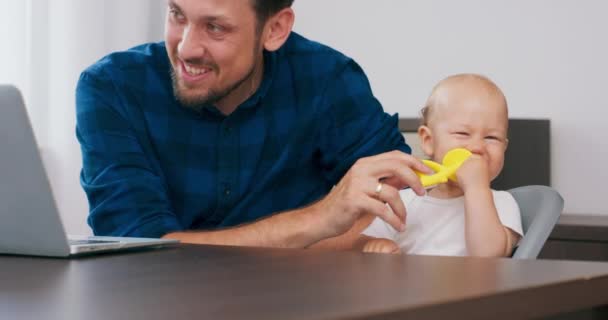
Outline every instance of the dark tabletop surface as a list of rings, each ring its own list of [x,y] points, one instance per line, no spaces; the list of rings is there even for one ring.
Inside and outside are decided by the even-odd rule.
[[[496,319],[528,318],[608,304],[608,263],[415,256],[398,256],[349,252],[326,252],[299,250],[180,245],[172,248],[100,255],[71,259],[57,259],[9,256],[0,256],[0,319],[295,319],[401,318],[408,315],[416,319],[434,319],[439,318]]]

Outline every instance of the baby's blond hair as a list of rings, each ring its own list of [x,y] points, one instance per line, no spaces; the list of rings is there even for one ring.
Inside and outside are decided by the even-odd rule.
[[[421,125],[428,125],[429,122],[433,113],[433,110],[445,100],[446,90],[451,84],[459,82],[474,82],[483,85],[484,88],[490,92],[499,96],[503,100],[505,108],[507,107],[507,101],[501,89],[491,80],[487,77],[479,74],[466,73],[448,76],[434,86],[428,99],[425,105],[421,110]]]

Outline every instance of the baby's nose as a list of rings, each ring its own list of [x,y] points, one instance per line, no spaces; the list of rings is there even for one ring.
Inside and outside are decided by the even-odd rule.
[[[470,141],[467,147],[467,148],[471,153],[479,155],[483,155],[485,151],[485,147],[483,141],[479,141],[476,139],[471,141]]]

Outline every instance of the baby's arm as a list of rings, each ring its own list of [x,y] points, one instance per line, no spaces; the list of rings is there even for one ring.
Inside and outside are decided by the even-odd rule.
[[[501,224],[490,186],[490,178],[488,174],[487,164],[480,156],[472,155],[460,168],[457,173],[457,177],[460,185],[464,192],[465,202],[465,235],[467,250],[471,256],[490,256],[497,257],[510,255],[520,236],[513,231]]]
[[[359,234],[353,242],[353,249],[365,252],[388,253],[401,253],[398,245],[391,239],[395,239],[398,232],[384,221],[378,218],[373,218],[373,220],[369,226]],[[390,206],[386,208],[390,211]]]
[[[382,238],[376,238],[364,235],[360,235],[355,244],[354,248],[363,252],[370,253],[379,253],[400,254],[401,251],[398,245],[393,241],[388,239]]]

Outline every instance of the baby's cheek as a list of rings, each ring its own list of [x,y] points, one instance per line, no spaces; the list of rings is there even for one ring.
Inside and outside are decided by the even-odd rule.
[[[503,165],[503,163],[501,162],[495,162],[489,166],[489,174],[491,175],[491,179],[495,179],[500,173],[502,169]]]

